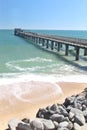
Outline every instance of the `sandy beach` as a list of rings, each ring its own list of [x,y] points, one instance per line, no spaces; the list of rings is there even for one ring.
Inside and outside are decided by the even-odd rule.
[[[39,108],[44,108],[49,105],[51,105],[55,103],[61,103],[59,104],[63,103],[65,98],[74,94],[80,93],[81,92],[87,87],[87,83],[79,83],[63,82],[58,82],[57,84],[61,87],[62,91],[62,93],[58,94],[54,88],[55,87],[50,87],[49,84],[45,83],[43,86],[45,85],[46,87],[39,88],[39,92],[37,88],[32,90],[31,93],[28,94],[28,92],[26,95],[22,95],[23,99],[25,99],[24,101],[20,100],[18,100],[15,96],[11,96],[10,99],[10,101],[8,101],[8,97],[4,98],[6,99],[0,100],[0,130],[3,130],[8,127],[7,126],[9,120],[14,118],[21,119],[26,118],[24,117],[31,119],[35,118],[36,112],[37,112]],[[40,85],[42,84],[40,83],[39,83]]]

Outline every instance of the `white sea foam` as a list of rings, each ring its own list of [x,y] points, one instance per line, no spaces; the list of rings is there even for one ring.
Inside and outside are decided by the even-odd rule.
[[[9,98],[11,103],[10,95],[11,97],[12,95],[16,97],[18,99],[24,101],[31,102],[28,98],[28,100],[23,98],[22,95],[25,94],[30,93],[33,88],[34,91],[34,87],[38,86],[37,87],[37,89],[38,89],[43,86],[44,82],[45,84],[44,88],[45,86],[46,88],[46,83],[50,85],[48,86],[51,87],[53,86],[55,90],[55,94],[58,93],[58,94],[62,92],[61,88],[57,85],[56,85],[55,81],[57,81],[54,79],[56,78],[51,75],[44,75],[28,74],[21,74],[23,75],[18,74],[15,78],[15,74],[13,78],[9,78],[3,77],[5,78],[0,78],[0,99],[8,97],[8,100]],[[48,96],[50,96],[54,95],[54,91],[53,93],[50,93],[52,94]],[[39,86],[38,82],[42,83],[41,84],[41,86]],[[35,82],[37,83],[34,83]]]
[[[60,87],[56,82],[72,82],[83,83],[87,83],[87,75],[73,75],[69,76],[57,75],[39,74],[31,74],[26,73],[22,74],[18,74],[17,76],[17,74],[13,76],[9,78],[9,76],[1,78],[0,79],[0,99],[2,99],[8,97],[9,102],[12,104],[12,101],[11,96],[15,96],[15,98],[24,102],[28,102],[32,103],[32,100],[30,99],[26,99],[21,95],[24,95],[28,93],[29,96],[29,92],[30,94],[33,89],[34,91],[34,88],[40,89],[41,91],[41,87],[44,87],[45,88],[47,83],[50,86],[48,87],[53,87],[54,91],[50,94],[45,96],[41,96],[38,100],[37,98],[33,100],[33,102],[42,99],[42,100],[48,97],[49,97],[49,98],[53,96],[54,95],[63,93],[62,92],[62,91]],[[39,85],[38,83],[39,81],[40,83]],[[34,83],[35,81],[36,83]],[[44,86],[43,85],[44,83]]]
[[[47,62],[47,63],[51,63],[52,61],[52,59],[49,59],[37,57],[35,58],[33,58],[22,60],[10,61],[6,63],[6,66],[12,70],[25,71],[23,72],[28,71],[32,72],[37,70],[44,69],[49,66],[47,65],[43,66],[43,63]],[[32,66],[28,67],[24,67],[19,64],[22,63],[27,63],[25,64],[30,63],[28,64],[32,63],[33,63]],[[38,63],[38,65],[36,66],[34,66],[34,63]],[[42,63],[41,67],[39,64],[39,63]],[[29,66],[30,65],[28,65],[28,66]]]
[[[7,66],[11,66],[12,64],[16,64],[22,62],[52,62],[52,59],[49,59],[37,57],[35,58],[26,59],[22,60],[10,61],[6,63]]]
[[[83,83],[87,83],[87,75],[86,74],[74,75],[69,75],[65,76],[67,75],[63,75],[59,74],[61,75],[53,74],[39,74],[25,73],[17,73],[19,74],[16,73],[12,74],[8,73],[10,74],[5,75],[7,74],[3,74],[3,75],[0,79],[0,85],[5,85],[14,83],[25,82],[33,81],[48,82],[52,83],[61,82],[74,82]]]

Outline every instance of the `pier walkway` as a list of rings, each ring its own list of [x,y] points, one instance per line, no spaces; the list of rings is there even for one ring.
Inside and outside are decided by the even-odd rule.
[[[51,50],[57,49],[55,50],[60,51],[62,45],[64,44],[65,46],[65,55],[68,56],[69,48],[71,46],[73,46],[75,50],[76,54],[75,52],[75,60],[79,60],[79,57],[80,49],[84,49],[84,56],[86,56],[87,54],[87,41],[86,39],[74,38],[70,37],[58,36],[52,35],[42,34],[31,32],[26,32],[22,30],[17,28],[17,29],[14,30],[14,34],[17,36],[21,37],[25,39],[30,39],[28,40],[32,41],[37,44],[42,44],[42,46],[46,47],[48,50],[49,46]]]

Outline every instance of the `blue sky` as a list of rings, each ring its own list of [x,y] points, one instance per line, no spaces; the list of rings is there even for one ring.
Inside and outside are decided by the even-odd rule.
[[[3,29],[12,29],[16,27],[20,28],[31,29],[49,29],[66,30],[87,30],[87,0],[0,0],[0,28]]]

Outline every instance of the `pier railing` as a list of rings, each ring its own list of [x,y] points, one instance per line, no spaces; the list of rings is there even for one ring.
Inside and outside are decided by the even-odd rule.
[[[42,34],[31,32],[27,32],[17,28],[17,29],[14,30],[14,34],[17,36],[19,36],[23,38],[28,39],[32,41],[37,44],[39,43],[40,45],[40,43],[48,49],[50,45],[50,49],[53,50],[56,48],[57,51],[60,51],[62,44],[66,45],[65,46],[65,55],[68,56],[69,48],[69,46],[73,46],[74,47],[76,52],[75,55],[75,60],[79,60],[79,57],[80,49],[84,49],[84,56],[86,56],[87,54],[87,40],[85,39],[75,38],[62,36],[50,35],[46,34]]]

